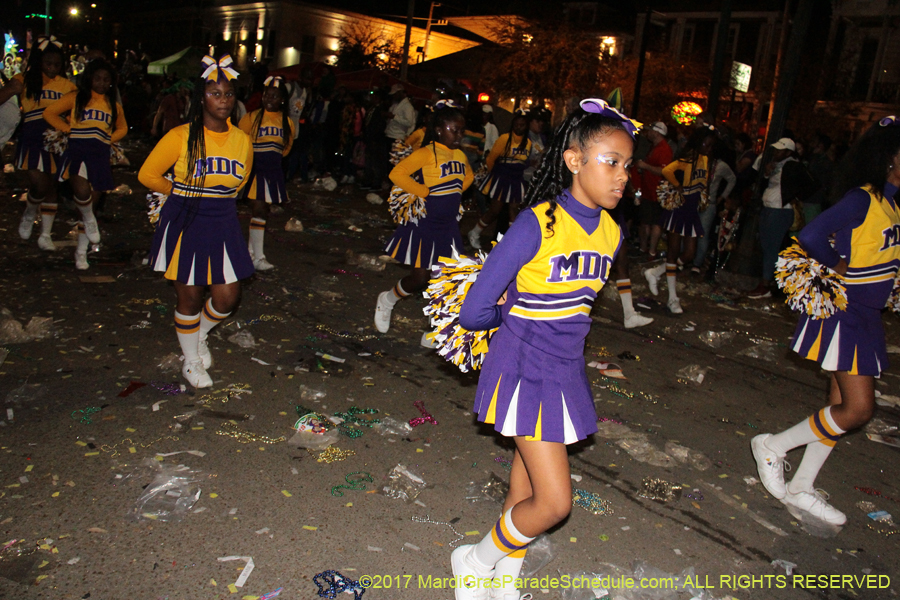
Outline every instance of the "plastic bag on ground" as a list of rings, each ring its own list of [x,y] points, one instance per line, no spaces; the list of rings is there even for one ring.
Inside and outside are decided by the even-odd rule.
[[[371,192],[366,195],[366,201],[374,205],[379,205],[384,203],[384,199],[376,193],[371,193]]]
[[[424,479],[401,463],[398,463],[387,475],[387,482],[382,488],[382,493],[391,498],[399,499],[412,503],[426,486]]]
[[[730,341],[735,337],[735,333],[728,331],[721,332],[707,331],[698,336],[701,341],[713,348],[718,348]]]
[[[542,533],[529,543],[528,548],[521,570],[521,577],[526,578],[531,577],[534,575],[555,558],[556,552],[550,538],[547,534]]]
[[[673,580],[673,575],[652,566],[641,560],[636,560],[633,565],[634,579],[638,581],[643,580],[660,582]],[[678,593],[674,587],[666,589],[661,586],[655,589],[650,588],[629,590],[630,598],[634,600],[678,600]]]
[[[353,252],[353,250],[348,249],[346,253],[347,265],[357,266],[374,271],[384,271],[386,267],[386,263],[381,260],[377,256],[369,254],[357,254]]]
[[[25,384],[10,391],[6,397],[6,404],[20,404],[37,400],[43,391],[41,384]]]
[[[778,362],[778,348],[774,343],[762,341],[755,345],[738,352],[737,355],[750,357],[771,362]]]
[[[242,348],[251,348],[256,346],[255,340],[251,332],[245,329],[243,329],[228,337],[227,341],[235,344]]]
[[[285,231],[294,232],[303,232],[304,230],[302,222],[298,219],[292,216],[286,223],[284,227]]]
[[[300,389],[301,393],[301,400],[306,401],[321,400],[326,396],[326,392],[316,389],[307,387],[306,385],[301,385],[299,389]]]
[[[672,467],[676,465],[675,461],[672,457],[656,448],[650,443],[646,441],[646,437],[636,437],[621,439],[616,443],[622,448],[635,460],[655,466],[664,467]]]
[[[321,434],[318,434],[307,431],[298,431],[286,442],[292,447],[309,449],[318,451],[326,448],[338,442],[340,435],[339,430],[335,427]]]
[[[0,320],[0,344],[7,344],[24,343],[38,339],[42,339],[49,336],[52,330],[52,319],[48,317],[33,317],[25,327],[10,315],[4,313]]]
[[[466,489],[466,500],[472,502],[484,500],[492,500],[502,505],[504,502],[509,490],[509,484],[492,472],[489,477],[485,480],[474,482],[469,482]]]
[[[183,465],[173,465],[159,462],[155,459],[148,458],[142,462],[142,466],[150,468],[155,473],[155,477],[137,500],[127,516],[131,520],[147,519],[168,522],[178,522],[188,513],[201,495],[200,480],[200,471]]]
[[[391,417],[381,417],[379,422],[373,426],[373,430],[382,435],[398,435],[403,436],[407,435],[412,431],[412,427],[406,422],[400,421]]]
[[[337,182],[331,176],[327,176],[316,180],[313,185],[313,189],[324,189],[330,192],[335,190],[338,186]]]
[[[688,465],[695,469],[703,471],[711,467],[712,463],[703,453],[675,443],[669,440],[665,445],[665,452],[679,463]]]
[[[170,353],[162,358],[156,367],[165,372],[171,372],[180,371],[182,360],[180,356],[175,353]]]
[[[702,367],[699,365],[687,365],[675,373],[677,378],[693,382],[697,384],[702,384],[708,371],[708,367]]]

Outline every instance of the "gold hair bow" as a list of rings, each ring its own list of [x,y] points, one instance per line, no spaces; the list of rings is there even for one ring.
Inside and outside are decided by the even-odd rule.
[[[201,78],[212,82],[219,82],[224,74],[226,80],[234,80],[238,78],[238,72],[231,67],[233,60],[230,55],[225,54],[217,61],[211,56],[204,56],[202,60],[205,69],[201,75]]]
[[[37,45],[38,49],[42,51],[46,50],[51,43],[58,48],[62,48],[63,44],[54,36],[52,34],[49,38],[45,37],[40,37],[37,41]]]

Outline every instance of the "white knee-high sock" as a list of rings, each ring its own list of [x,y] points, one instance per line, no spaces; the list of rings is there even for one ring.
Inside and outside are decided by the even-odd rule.
[[[32,220],[36,217],[37,212],[43,201],[43,199],[39,199],[32,196],[31,192],[29,192],[26,197],[25,209],[23,215],[23,219]]]
[[[656,266],[649,269],[651,273],[657,277],[659,277],[666,273],[666,263],[663,262]]]
[[[527,547],[515,551],[500,559],[495,565],[494,580],[496,583],[499,579],[499,589],[506,593],[511,593],[517,590],[515,582],[519,577],[527,551]]]
[[[83,223],[79,222],[76,227],[78,234],[77,240],[76,253],[81,254],[86,254],[88,250],[90,242],[85,232]]]
[[[193,362],[199,360],[198,348],[199,342],[201,314],[191,315],[184,315],[176,311],[175,318],[176,333],[183,353],[185,362]]]
[[[83,219],[90,220],[95,218],[92,207],[92,202],[90,202],[90,197],[86,200],[81,200],[75,197],[75,202],[77,207],[81,214]]]
[[[677,266],[676,264],[666,263],[665,268],[668,290],[669,302],[677,298],[677,291],[676,280]]]
[[[834,447],[833,445],[826,444],[821,440],[807,444],[803,457],[799,466],[796,470],[793,479],[789,482],[787,487],[789,492],[795,494],[802,491],[811,492],[814,488],[815,479]]]
[[[784,455],[788,451],[794,448],[816,442],[833,447],[841,435],[845,433],[835,422],[831,415],[831,405],[820,410],[804,420],[790,428],[767,439],[765,443],[768,448],[780,455]]]
[[[40,204],[41,216],[41,235],[50,235],[52,231],[52,227],[54,222],[58,207],[56,203],[48,203],[44,202]]]
[[[525,548],[534,538],[528,537],[518,531],[513,522],[511,514],[513,509],[511,508],[502,515],[489,534],[475,546],[470,556],[477,565],[491,569],[503,558],[511,553]]]
[[[622,305],[625,319],[626,319],[635,314],[632,298],[631,283],[630,279],[621,279],[615,281]]]
[[[249,240],[252,250],[253,256],[258,259],[264,257],[264,249],[263,251],[265,229],[267,220],[253,217],[251,220],[249,228]]]
[[[487,225],[483,223],[483,219],[479,219],[479,220],[473,228],[472,231],[476,233],[476,234],[480,234],[484,229]]]
[[[230,316],[231,312],[223,313],[218,312],[213,308],[212,299],[210,298],[205,305],[201,314],[201,318],[199,328],[199,340],[206,340],[209,332],[213,328],[229,316]]]
[[[404,290],[401,284],[401,281],[398,281],[394,287],[389,293],[386,299],[387,303],[392,307],[396,305],[400,300],[409,296],[409,293]]]

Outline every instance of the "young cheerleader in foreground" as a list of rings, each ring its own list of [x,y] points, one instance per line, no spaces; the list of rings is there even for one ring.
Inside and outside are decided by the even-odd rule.
[[[438,101],[432,125],[422,147],[400,162],[391,172],[390,178],[393,183],[407,192],[425,200],[426,214],[415,223],[411,221],[398,227],[386,247],[386,252],[401,262],[412,267],[411,272],[399,281],[392,290],[385,291],[378,295],[374,320],[376,328],[381,334],[389,331],[392,309],[400,300],[425,289],[430,278],[430,268],[442,256],[452,256],[453,251],[461,251],[463,246],[458,223],[461,195],[472,183],[474,176],[464,154],[459,147],[466,126],[462,112],[448,101]],[[422,345],[433,347],[423,335]]]
[[[456,599],[520,600],[515,585],[529,542],[565,518],[571,510],[572,495],[566,446],[597,432],[597,420],[582,353],[591,322],[590,313],[595,297],[610,275],[611,266],[623,240],[620,229],[609,212],[623,197],[632,158],[635,124],[604,101],[589,99],[570,115],[557,132],[524,200],[525,208],[499,244],[492,251],[460,310],[460,326],[470,330],[485,330],[500,326],[491,341],[476,391],[475,410],[480,421],[491,424],[502,436],[513,437],[516,447],[503,515],[485,538],[476,545],[459,546],[451,555],[452,572],[457,579]]]
[[[16,156],[17,169],[27,170],[29,183],[26,206],[18,230],[20,237],[25,240],[30,239],[38,208],[41,212],[41,232],[38,239],[39,249],[51,251],[56,249],[50,236],[57,209],[57,195],[55,178],[57,157],[44,149],[43,133],[52,128],[42,119],[44,110],[51,104],[78,88],[62,75],[64,60],[61,43],[52,38],[38,38],[32,49],[25,72],[14,77],[0,91],[0,106],[13,96],[18,95],[23,114]]]
[[[88,270],[87,254],[89,243],[99,243],[101,238],[98,224],[93,211],[93,205],[102,193],[115,187],[112,176],[110,156],[110,146],[123,138],[128,130],[123,108],[116,100],[116,75],[113,67],[100,58],[89,63],[84,72],[77,92],[70,93],[48,107],[43,114],[45,120],[56,129],[69,134],[68,145],[61,158],[59,181],[68,179],[72,187],[75,202],[82,216],[82,222],[78,225],[79,234],[75,254],[75,267],[80,270]],[[64,113],[70,113],[70,123],[61,118]]]
[[[847,297],[847,308],[823,320],[801,315],[791,347],[802,357],[818,362],[823,370],[831,372],[829,405],[781,433],[757,435],[750,443],[762,483],[771,495],[783,503],[803,510],[829,523],[843,526],[847,517],[827,502],[826,497],[814,488],[815,479],[838,440],[847,431],[865,425],[871,418],[875,408],[874,379],[889,366],[881,312],[891,294],[900,264],[900,210],[897,205],[900,182],[900,123],[893,117],[886,117],[863,135],[842,162],[832,197],[842,197],[838,203],[818,216],[801,231],[798,241],[808,255],[844,277]],[[786,452],[805,445],[803,458],[790,483],[785,484],[783,469]],[[833,234],[834,246],[828,240]]]
[[[164,272],[164,277],[173,281],[177,297],[175,317],[176,332],[184,357],[182,373],[190,384],[198,388],[212,387],[213,383],[207,371],[213,363],[206,339],[211,329],[231,314],[240,298],[240,280],[251,276],[254,270],[237,216],[236,197],[247,180],[252,167],[253,147],[249,137],[229,122],[235,106],[234,80],[238,73],[231,68],[232,59],[226,54],[217,62],[209,56],[203,58],[204,73],[195,84],[188,123],[173,129],[163,137],[148,157],[139,173],[139,181],[153,191],[169,195],[160,212],[149,260],[154,270]],[[174,183],[164,176],[174,169]],[[210,298],[203,304],[206,287],[210,289]]]
[[[293,123],[284,107],[286,100],[286,89],[282,77],[269,77],[264,81],[265,89],[262,95],[263,107],[242,117],[239,128],[249,135],[253,141],[254,153],[253,171],[248,186],[248,197],[251,202],[252,216],[249,229],[249,249],[256,271],[266,271],[275,267],[266,260],[263,247],[265,230],[270,204],[283,204],[288,201],[281,159],[289,154],[293,140]]]

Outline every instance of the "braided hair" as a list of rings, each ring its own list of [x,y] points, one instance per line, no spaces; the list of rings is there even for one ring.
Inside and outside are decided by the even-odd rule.
[[[438,141],[438,137],[434,130],[444,127],[447,124],[458,119],[466,120],[463,113],[460,109],[453,106],[445,106],[437,108],[431,116],[430,122],[426,124],[426,130],[422,145],[423,148],[431,144],[435,159],[435,164],[437,164],[436,148],[433,143]]]
[[[599,138],[620,130],[631,135],[621,121],[615,118],[588,112],[580,107],[569,115],[553,134],[541,164],[535,172],[524,198],[522,209],[535,206],[545,201],[549,201],[549,205],[545,213],[549,220],[546,226],[548,237],[552,237],[558,197],[573,184],[572,174],[566,166],[564,152],[571,148],[576,148],[585,153],[591,144]]]
[[[50,42],[43,51],[35,44],[32,48],[23,78],[24,82],[24,93],[26,97],[36,102],[40,102],[43,88],[43,57],[51,55],[59,55],[62,68],[65,64],[65,57],[61,48]]]
[[[871,126],[854,144],[839,163],[830,194],[832,202],[838,201],[850,190],[867,185],[871,186],[873,191],[880,200],[891,168],[892,160],[900,151],[900,123],[895,120],[889,122],[887,118]],[[899,192],[894,200],[900,196]]]
[[[267,90],[271,88],[276,90],[281,98],[282,102],[282,106],[280,112],[282,116],[282,143],[285,148],[290,140],[290,119],[289,110],[286,109],[289,100],[286,85],[278,86],[270,85],[265,88],[263,94]],[[265,107],[261,107],[253,121],[251,129],[251,138],[253,142],[257,141],[258,134],[265,112]]]
[[[706,126],[702,126],[695,129],[689,138],[677,160],[681,162],[691,162],[691,170],[687,173],[683,173],[682,185],[687,185],[693,178],[695,169],[700,156],[700,149],[705,140],[710,137],[717,139],[715,130]],[[707,182],[707,186],[711,181],[712,173],[708,173]]]
[[[527,126],[535,116],[521,115],[517,114],[513,120],[513,125],[508,135],[504,152],[501,156],[509,156],[512,145],[514,124],[517,119],[524,119],[526,123],[526,130],[521,137],[520,144],[516,147],[520,152],[524,152],[529,142],[528,131]]]
[[[110,107],[111,121],[109,125],[112,131],[115,127],[118,118],[116,95],[116,89],[117,79],[115,70],[109,63],[102,59],[95,59],[88,64],[79,82],[72,118],[73,122],[80,120],[83,113],[92,96],[92,88],[94,75],[100,71],[106,71],[110,77],[110,86],[106,93],[104,94]]]

